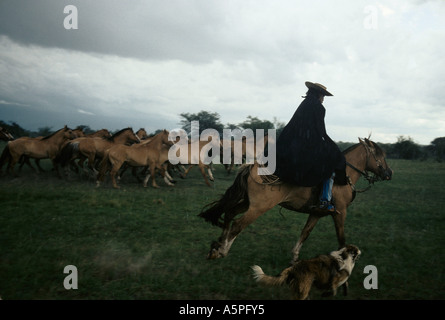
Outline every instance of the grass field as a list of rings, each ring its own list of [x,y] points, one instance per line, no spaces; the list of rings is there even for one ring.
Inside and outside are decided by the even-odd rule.
[[[70,181],[57,179],[52,171],[37,175],[25,166],[19,178],[0,177],[0,295],[3,300],[20,299],[284,299],[290,299],[287,288],[267,288],[259,285],[252,279],[250,265],[259,264],[267,274],[276,274],[289,264],[292,249],[308,216],[283,209],[275,208],[260,218],[240,234],[226,258],[212,261],[205,260],[211,242],[219,237],[221,231],[197,217],[202,207],[222,194],[234,179],[234,174],[227,176],[222,167],[216,166],[214,188],[207,187],[197,169],[193,169],[186,180],[179,179],[175,187],[168,187],[159,179],[160,189],[144,188],[127,172],[122,181],[120,190],[112,189],[108,180],[103,187],[96,189],[93,180],[73,176]],[[333,299],[445,299],[445,226],[443,184],[445,177],[445,163],[396,160],[388,160],[394,172],[392,181],[378,183],[366,193],[359,194],[349,209],[346,221],[346,240],[360,247],[362,254],[350,278],[349,294],[346,298],[340,293]],[[300,258],[308,258],[337,249],[336,237],[332,218],[322,218],[301,250]],[[78,271],[78,290],[65,290],[63,283],[66,276],[63,272],[66,265],[75,265]],[[378,271],[378,289],[365,289],[363,283],[366,276],[363,272],[366,265],[374,265]],[[47,161],[42,161],[42,166],[49,169],[52,165]],[[314,290],[312,300],[322,297]]]

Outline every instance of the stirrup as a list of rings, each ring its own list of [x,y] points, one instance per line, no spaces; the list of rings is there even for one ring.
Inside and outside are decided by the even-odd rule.
[[[321,203],[320,204],[319,209],[331,212],[335,212],[336,211],[335,207],[331,202],[324,200],[319,202]]]

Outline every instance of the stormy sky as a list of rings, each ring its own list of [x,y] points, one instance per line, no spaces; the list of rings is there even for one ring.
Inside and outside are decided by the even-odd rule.
[[[353,141],[372,133],[371,139],[378,142],[396,142],[399,135],[410,136],[416,143],[429,144],[434,138],[445,136],[445,1],[439,0],[336,1],[256,0],[94,0],[0,0],[0,121],[13,121],[30,130],[48,126],[56,130],[63,126],[89,125],[93,129],[105,128],[115,130],[130,126],[136,130],[142,127],[149,131],[178,128],[182,112],[196,113],[202,110],[220,113],[222,124],[243,122],[250,114],[264,120],[288,122],[306,92],[305,81],[322,82],[334,96],[325,98],[327,132],[334,141]],[[77,8],[77,20],[72,11],[63,12],[68,4]],[[78,29],[66,29],[65,21],[72,25],[76,19]]]

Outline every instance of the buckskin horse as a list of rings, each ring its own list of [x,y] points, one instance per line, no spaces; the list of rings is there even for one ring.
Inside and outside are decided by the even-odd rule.
[[[26,164],[32,169],[36,172],[36,170],[31,164],[28,156],[23,155],[20,160],[19,173],[21,170],[25,163]],[[83,131],[83,129],[78,127],[78,128],[72,130],[72,133],[74,137],[73,139],[80,137],[84,137],[85,135]],[[58,153],[59,155],[61,149],[70,141],[73,141],[70,139],[66,139],[59,148],[59,151],[54,160],[57,164],[58,162]],[[43,173],[45,171],[40,165],[40,158],[35,158],[34,161],[37,167],[39,172]],[[31,139],[29,140],[38,139],[42,139],[46,137],[41,136],[39,137],[34,137],[36,138],[28,137],[22,137],[18,139]],[[57,168],[57,165],[54,166]]]
[[[193,143],[189,140],[187,144],[187,155],[182,155],[179,149],[176,154],[180,160],[180,164],[188,164],[187,168],[184,172],[180,173],[181,178],[185,179],[190,171],[193,167],[198,166],[202,176],[207,186],[212,187],[211,183],[208,181],[214,181],[214,177],[213,175],[211,163],[209,164],[204,163],[201,158],[201,153],[207,149],[203,149],[212,146],[212,140],[208,141],[198,141],[197,146],[198,154],[193,154]],[[205,170],[207,170],[207,174],[206,174]],[[209,148],[206,152],[208,153]]]
[[[354,199],[356,191],[355,185],[361,176],[365,177],[370,184],[380,180],[390,180],[392,176],[392,171],[387,164],[384,151],[375,143],[367,139],[359,139],[359,143],[352,146],[343,152],[347,162],[346,172],[348,180],[348,185],[333,185],[333,199],[337,212],[320,212],[317,208],[320,187],[301,187],[277,181],[264,181],[266,177],[257,175],[258,164],[244,165],[239,171],[233,184],[226,191],[222,198],[205,206],[199,215],[207,221],[223,229],[222,233],[218,240],[213,242],[207,258],[214,259],[226,256],[239,233],[260,216],[277,205],[297,212],[310,214],[297,243],[293,249],[293,262],[297,261],[301,247],[320,218],[329,215],[333,218],[340,249],[345,245],[344,225],[348,207]],[[237,219],[234,217],[244,212],[243,216]],[[369,172],[373,173],[372,177]]]
[[[124,163],[126,163],[130,166],[135,167],[149,167],[150,173],[144,181],[144,187],[145,187],[150,176],[152,177],[152,186],[155,188],[159,188],[155,179],[155,170],[158,169],[164,177],[164,181],[169,185],[174,185],[170,182],[163,165],[168,159],[168,151],[173,142],[168,140],[169,133],[167,130],[163,130],[152,138],[146,143],[135,144],[131,146],[121,145],[116,145],[107,150],[99,166],[99,173],[96,182],[96,186],[99,187],[106,173],[110,168],[110,174],[112,182],[114,188],[118,188],[116,181],[116,175]]]
[[[96,137],[84,137],[76,139],[67,144],[61,151],[60,157],[60,161],[63,167],[64,167],[76,157],[81,157],[77,165],[83,168],[83,162],[88,158],[88,167],[93,173],[97,173],[95,166],[95,160],[102,159],[106,150],[117,144],[126,144],[139,143],[140,141],[139,137],[134,133],[133,129],[129,127],[121,130],[117,132],[110,137],[106,138]]]
[[[66,126],[65,127],[49,135],[42,138],[31,138],[27,137],[21,138],[8,142],[8,144],[5,148],[1,157],[0,169],[4,162],[9,158],[8,171],[15,176],[14,167],[21,157],[25,157],[37,159],[51,159],[54,167],[59,176],[59,173],[56,158],[62,145],[63,145],[65,141],[75,138],[74,131]]]

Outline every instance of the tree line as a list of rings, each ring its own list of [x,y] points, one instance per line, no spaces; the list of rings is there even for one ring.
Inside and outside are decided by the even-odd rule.
[[[216,112],[211,112],[203,110],[197,113],[182,113],[179,115],[181,128],[190,133],[191,121],[199,121],[199,135],[205,128],[211,128],[216,130],[222,135],[223,129],[250,129],[255,133],[257,129],[264,129],[266,133],[268,129],[275,129],[277,138],[286,124],[283,122],[279,122],[275,117],[273,121],[263,120],[250,115],[243,121],[236,124],[232,123],[222,124],[220,115]],[[440,137],[436,138],[428,145],[418,145],[411,137],[399,136],[396,143],[378,143],[386,152],[388,158],[397,159],[422,160],[433,159],[440,162],[445,160],[445,137]],[[0,120],[0,126],[5,128],[15,137],[29,136],[30,137],[45,136],[54,132],[51,127],[44,127],[40,128],[36,131],[30,131],[23,128],[15,122],[6,123]],[[342,151],[344,150],[357,142],[343,142],[341,141],[336,143]],[[82,129],[86,135],[95,131],[87,125],[80,125],[76,128]],[[154,131],[154,134],[162,129]]]

